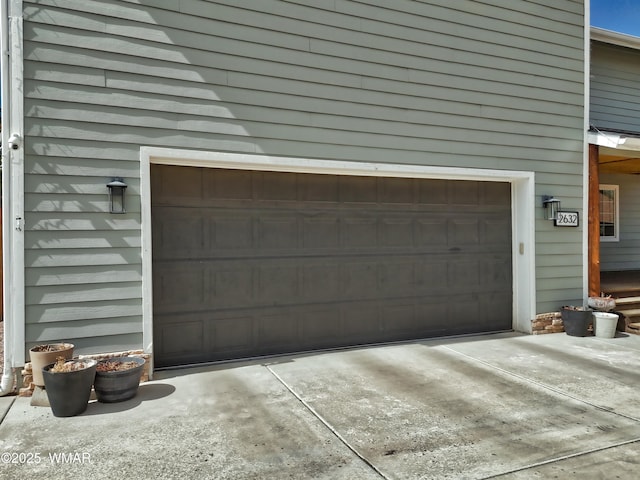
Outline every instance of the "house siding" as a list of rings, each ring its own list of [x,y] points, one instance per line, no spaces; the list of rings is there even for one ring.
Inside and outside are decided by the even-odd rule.
[[[543,194],[561,195],[564,209],[583,211],[584,6],[582,1],[551,2],[496,0],[467,2],[429,1],[239,1],[130,1],[24,1],[25,106],[26,345],[57,339],[71,340],[84,352],[142,348],[139,147],[148,146],[339,160],[528,171],[535,172],[537,205]],[[536,226],[537,312],[551,311],[568,302],[582,301],[582,229],[556,229],[538,207]],[[105,184],[114,176],[124,177],[128,185],[126,215],[109,215]]]
[[[640,91],[637,86],[640,81],[640,51],[615,45],[592,41],[590,120],[591,126],[604,130],[619,130],[640,133]],[[602,271],[608,271],[640,269],[640,198],[637,175],[613,174],[600,174],[600,183],[618,185],[619,189],[620,227],[619,242],[601,242],[600,253],[600,267]]]
[[[610,184],[619,186],[619,219],[620,223],[619,242],[601,242],[600,266],[602,271],[633,270],[640,270],[640,180],[637,175],[613,174],[603,174],[600,178],[600,184]]]
[[[640,133],[640,90],[637,85],[640,80],[640,51],[594,41],[592,45],[590,117],[590,124],[599,129],[619,130]]]

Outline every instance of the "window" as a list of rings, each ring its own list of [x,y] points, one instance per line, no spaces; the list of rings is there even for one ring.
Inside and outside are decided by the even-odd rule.
[[[601,241],[619,241],[619,185],[599,185],[599,192],[600,226],[600,235]]]

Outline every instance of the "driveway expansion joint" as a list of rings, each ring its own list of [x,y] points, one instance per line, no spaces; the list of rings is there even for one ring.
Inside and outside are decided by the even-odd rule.
[[[291,386],[268,365],[263,365],[299,402],[339,440],[343,444],[356,456],[384,480],[390,480],[390,478],[386,475],[368,459],[363,455],[340,434],[335,427],[334,427],[307,402],[298,394],[294,390]]]
[[[575,395],[573,395],[559,388],[554,387],[548,384],[535,380],[531,378],[500,367],[494,364],[470,355],[458,351],[453,348],[446,346],[441,346],[444,348],[458,355],[471,360],[476,363],[479,363],[504,374],[518,379],[524,382],[529,383],[567,398],[571,399],[589,406],[595,409],[636,422],[640,423],[640,418],[614,411],[610,408],[590,402]]]
[[[557,457],[523,466],[518,468],[503,472],[492,475],[478,480],[488,480],[497,479],[504,476],[555,463],[570,459],[577,458],[591,454],[631,444],[640,442],[640,437],[633,439],[619,442],[596,448],[562,456]]]

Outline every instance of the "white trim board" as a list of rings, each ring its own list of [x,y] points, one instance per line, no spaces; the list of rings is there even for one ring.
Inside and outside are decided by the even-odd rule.
[[[1,47],[3,55],[2,62],[2,127],[2,188],[3,210],[2,220],[3,262],[3,301],[5,375],[14,368],[23,366],[25,362],[25,317],[24,194],[24,81],[22,0],[4,1],[1,9],[2,35]],[[9,137],[14,134],[19,135],[23,140],[16,150],[9,148]]]
[[[142,234],[143,336],[144,348],[147,353],[153,353],[152,264],[150,164],[159,164],[197,167],[340,175],[373,176],[509,182],[512,186],[513,315],[513,329],[531,333],[531,320],[535,315],[535,289],[534,172],[427,166],[406,164],[376,163],[328,160],[233,153],[197,151],[150,147],[141,147],[140,157]]]

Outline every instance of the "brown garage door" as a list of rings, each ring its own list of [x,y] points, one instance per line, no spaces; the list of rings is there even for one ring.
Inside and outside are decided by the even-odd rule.
[[[512,284],[510,187],[508,183],[280,173],[153,165],[152,178],[154,352],[157,366],[166,366],[369,343],[512,329]]]

